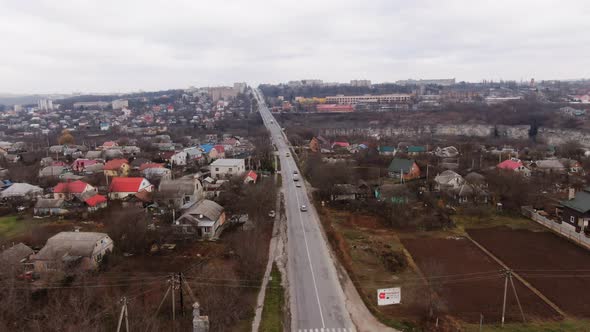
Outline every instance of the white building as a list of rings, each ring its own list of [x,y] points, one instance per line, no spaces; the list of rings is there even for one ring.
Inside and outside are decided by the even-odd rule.
[[[46,111],[53,110],[53,104],[52,100],[48,99],[42,99],[38,101],[38,108],[43,111]]]
[[[371,85],[371,80],[351,80],[350,83],[351,86],[358,87],[370,87]]]
[[[245,163],[244,159],[218,159],[210,164],[211,177],[217,179],[221,178],[234,176],[243,174],[245,171]]]

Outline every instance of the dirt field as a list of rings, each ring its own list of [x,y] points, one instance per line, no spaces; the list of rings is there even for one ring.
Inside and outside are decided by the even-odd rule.
[[[582,317],[590,317],[590,294],[587,290],[590,280],[590,253],[572,243],[549,232],[533,232],[526,230],[513,230],[506,228],[492,228],[486,229],[468,230],[469,235],[483,245],[506,264],[516,271],[562,309],[572,315]]]
[[[440,302],[435,305],[440,315],[447,313],[466,322],[478,322],[482,313],[486,323],[498,323],[501,319],[504,279],[500,274],[501,267],[465,238],[440,238],[423,237],[419,238],[402,238],[402,242],[420,269],[430,281],[434,290],[440,297]],[[544,320],[557,318],[557,314],[539,298],[515,279],[515,286],[527,319]],[[506,321],[518,322],[522,321],[515,297],[508,292]],[[440,278],[436,276],[449,276],[444,278]]]

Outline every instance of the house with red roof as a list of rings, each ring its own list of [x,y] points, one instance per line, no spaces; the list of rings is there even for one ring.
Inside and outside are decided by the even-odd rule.
[[[103,169],[105,176],[116,177],[124,176],[128,176],[130,168],[129,163],[127,159],[114,159],[109,161],[105,164]]]
[[[134,195],[142,191],[152,192],[154,188],[152,184],[146,179],[142,177],[114,177],[109,187],[109,191],[108,195],[109,199],[116,200],[123,199],[131,195]]]
[[[97,189],[89,184],[79,180],[75,180],[77,181],[63,182],[60,183],[54,187],[53,192],[54,199],[61,199],[70,200],[74,198],[87,197],[97,194]]]
[[[348,142],[341,141],[337,141],[339,142],[334,142],[332,145],[332,149],[339,148],[343,148],[345,149],[351,146],[350,145]]]
[[[139,170],[141,172],[147,169],[154,168],[164,168],[164,164],[160,163],[144,163],[140,165]]]
[[[500,163],[496,166],[499,170],[512,171],[517,172],[525,176],[530,176],[531,174],[531,170],[524,165],[520,160],[515,158],[511,158],[504,161]]]
[[[225,147],[223,145],[217,144],[219,145],[215,145],[212,150],[216,150],[217,152],[217,154],[215,158],[225,158]]]
[[[253,183],[255,184],[257,182],[258,174],[251,170],[246,174],[245,180],[244,178],[244,183]]]
[[[105,196],[98,194],[95,195],[88,198],[84,201],[87,206],[88,211],[90,212],[94,212],[100,209],[107,207],[107,199]]]
[[[113,141],[105,141],[100,148],[104,149],[102,150],[114,148],[118,146],[118,143]]]

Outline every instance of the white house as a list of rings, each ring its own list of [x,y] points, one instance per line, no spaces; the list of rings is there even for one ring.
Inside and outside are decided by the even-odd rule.
[[[140,177],[116,177],[113,178],[109,188],[109,194],[108,192],[109,199],[122,199],[128,196],[137,194],[142,191],[153,192],[153,186],[147,179]]]
[[[37,272],[43,272],[67,269],[86,270],[95,270],[99,265],[105,255],[113,250],[114,244],[111,238],[106,233],[88,232],[60,232],[47,240],[46,244],[37,254],[32,257],[32,261]]]
[[[175,166],[186,166],[187,164],[187,156],[188,156],[187,152],[183,151],[180,151],[171,156],[170,159],[171,164]]]
[[[218,159],[210,164],[211,177],[218,179],[219,178],[229,177],[243,174],[245,171],[245,163],[244,159]]]

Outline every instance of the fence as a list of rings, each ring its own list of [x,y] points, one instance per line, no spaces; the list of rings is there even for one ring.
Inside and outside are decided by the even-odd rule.
[[[569,239],[579,245],[585,248],[590,250],[590,238],[585,235],[583,231],[577,232],[575,227],[569,224],[565,223],[558,223],[539,214],[530,206],[524,206],[520,208],[523,215],[550,229],[554,232],[560,235]]]

